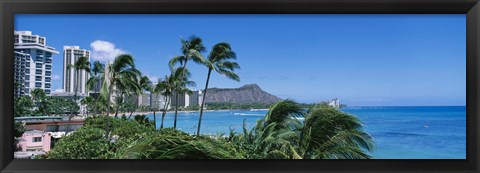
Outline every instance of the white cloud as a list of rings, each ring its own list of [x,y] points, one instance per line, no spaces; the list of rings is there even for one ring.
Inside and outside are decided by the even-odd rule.
[[[90,44],[91,48],[92,48],[91,57],[93,60],[97,60],[103,62],[113,61],[116,56],[127,53],[127,52],[121,49],[116,48],[114,44],[110,42],[101,40],[96,40]]]
[[[52,80],[56,81],[61,79],[62,78],[58,75],[54,74],[53,73]]]

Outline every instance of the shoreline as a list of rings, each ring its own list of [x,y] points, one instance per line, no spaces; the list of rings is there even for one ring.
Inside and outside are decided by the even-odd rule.
[[[216,112],[229,111],[233,111],[237,110],[244,111],[248,110],[249,111],[259,111],[270,110],[268,109],[222,109],[220,110],[205,110],[202,112]],[[146,111],[142,112],[134,112],[132,113],[132,117],[136,115],[140,115],[153,114],[153,111]],[[189,113],[200,112],[200,110],[196,110],[194,111],[191,110],[187,111],[178,111],[178,113]],[[129,111],[128,113],[119,112],[117,116],[120,117],[124,115],[128,117],[130,115]],[[156,111],[155,114],[162,114],[162,111]],[[165,113],[175,113],[174,109],[173,111],[168,111]],[[111,113],[110,116],[115,116],[115,113]]]

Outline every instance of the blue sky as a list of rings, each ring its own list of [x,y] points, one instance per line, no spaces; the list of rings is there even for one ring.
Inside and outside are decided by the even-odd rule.
[[[339,97],[342,103],[354,106],[388,105],[392,106],[449,105],[465,105],[466,91],[466,30],[465,15],[27,15],[15,15],[15,30],[28,30],[47,38],[47,44],[62,52],[64,45],[76,45],[92,51],[92,59],[106,60],[118,53],[126,52],[135,56],[137,68],[152,79],[160,78],[169,73],[167,64],[170,58],[180,54],[180,37],[188,37],[193,34],[202,38],[208,50],[216,43],[223,41],[229,42],[236,53],[242,69],[237,71],[241,78],[241,82],[232,81],[217,74],[212,74],[210,87],[231,88],[239,87],[245,84],[256,83],[264,90],[282,98],[292,98],[300,102],[316,102]],[[197,89],[204,88],[207,71],[205,67],[192,63],[189,66],[193,74],[191,79],[197,83]],[[53,74],[58,76],[53,84],[53,89],[60,89],[62,85],[62,69],[63,59],[61,53],[53,57]]]

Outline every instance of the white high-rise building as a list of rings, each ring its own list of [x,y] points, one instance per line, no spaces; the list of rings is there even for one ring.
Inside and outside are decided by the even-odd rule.
[[[64,57],[63,72],[63,89],[65,92],[74,93],[75,91],[75,85],[77,85],[77,91],[78,95],[82,95],[84,96],[88,94],[88,89],[87,91],[86,84],[87,82],[89,77],[89,73],[85,70],[80,70],[78,71],[78,75],[77,77],[76,69],[67,67],[70,65],[73,65],[77,61],[79,57],[87,57],[89,62],[90,60],[90,51],[85,49],[80,49],[80,47],[78,46],[64,46],[64,52],[63,59]]]
[[[46,46],[46,38],[38,35],[32,35],[32,31],[14,31],[14,41],[15,67],[14,77],[16,78],[17,86],[15,89],[15,95],[30,95],[30,93],[33,89],[38,88],[42,89],[50,96],[52,83],[52,54],[58,54],[59,52],[52,47]]]

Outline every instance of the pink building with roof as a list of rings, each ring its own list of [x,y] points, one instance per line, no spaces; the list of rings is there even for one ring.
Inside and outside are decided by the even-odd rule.
[[[21,151],[16,152],[15,158],[24,158],[48,152],[53,148],[58,140],[66,135],[68,135],[83,126],[85,120],[81,119],[63,120],[62,117],[17,117],[16,120],[24,123],[25,131],[21,138],[18,139],[18,146],[21,147]]]
[[[25,152],[28,151],[42,151],[46,152],[50,151],[51,145],[51,140],[52,138],[51,133],[46,133],[42,131],[35,130],[33,131],[26,131],[21,138],[18,145],[23,149],[21,150]]]

